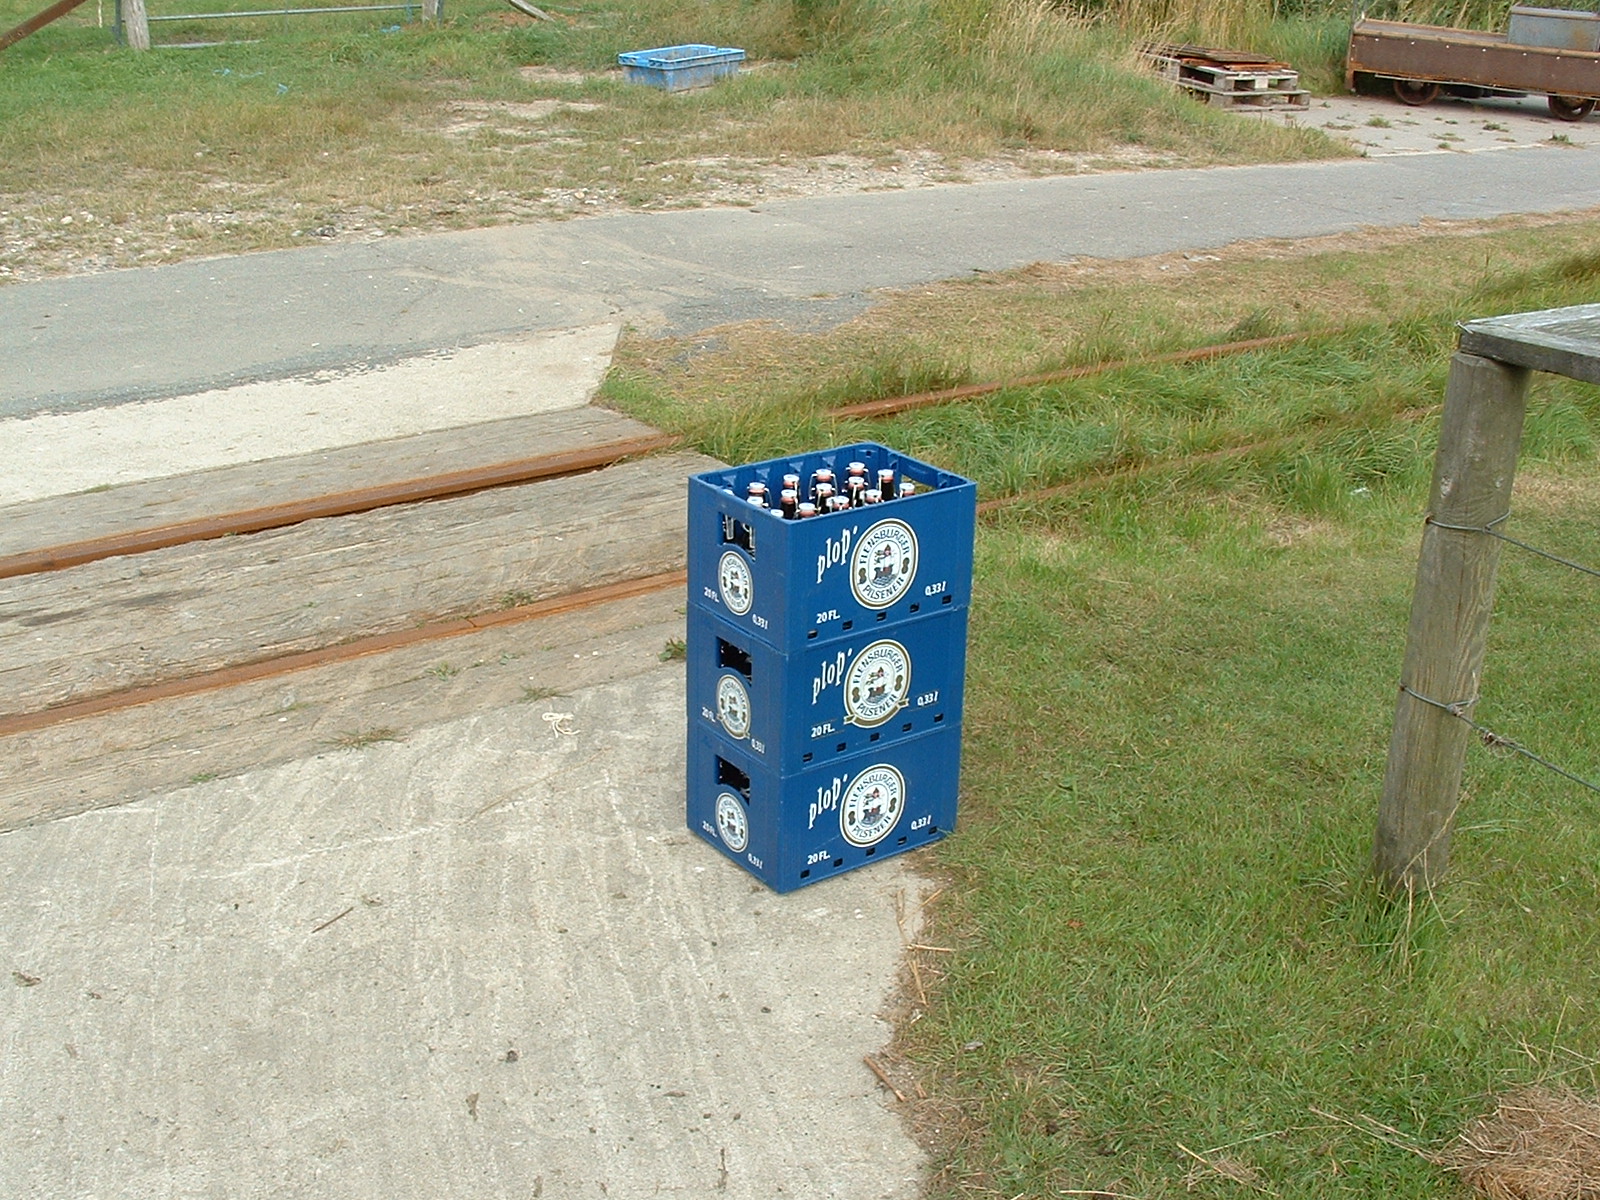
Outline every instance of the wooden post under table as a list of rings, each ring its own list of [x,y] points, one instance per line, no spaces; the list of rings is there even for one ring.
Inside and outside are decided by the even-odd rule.
[[[1430,497],[1430,517],[1423,533],[1402,676],[1380,808],[1373,867],[1382,887],[1395,894],[1430,888],[1445,870],[1470,728],[1444,706],[1456,706],[1467,716],[1477,698],[1501,544],[1482,530],[1507,516],[1522,429],[1529,370],[1458,352],[1452,359]]]
[[[1508,515],[1531,370],[1546,371],[1600,384],[1600,304],[1471,321],[1462,326],[1458,351],[1452,359],[1430,497],[1430,515],[1423,535],[1401,682],[1382,793],[1372,867],[1379,884],[1393,896],[1431,889],[1445,873],[1467,746],[1473,730],[1465,721],[1477,701],[1501,542],[1486,531]]]

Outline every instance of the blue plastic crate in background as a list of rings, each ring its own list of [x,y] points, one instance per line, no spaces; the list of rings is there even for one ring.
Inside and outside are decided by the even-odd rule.
[[[862,635],[862,631],[970,603],[977,486],[971,481],[875,443],[858,443],[834,449],[707,472],[690,477],[688,504],[688,588],[690,604],[710,611],[786,654],[805,649],[812,643]],[[808,482],[819,468],[827,468],[842,480],[851,461],[864,462],[872,479],[881,468],[918,485],[917,495],[797,521],[751,506],[745,497],[749,483],[760,482],[776,497],[786,473]]]
[[[710,85],[718,79],[737,73],[740,62],[746,58],[745,50],[696,44],[687,44],[618,54],[618,59],[627,80],[671,91],[683,90]]]

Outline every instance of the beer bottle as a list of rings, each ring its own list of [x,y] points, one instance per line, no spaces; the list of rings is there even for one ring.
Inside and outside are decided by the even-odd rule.
[[[895,471],[891,468],[880,468],[877,473],[878,489],[884,498],[893,498],[896,494],[896,482]]]
[[[849,501],[849,506],[853,508],[863,505],[863,496],[866,489],[866,479],[864,475],[851,474],[847,480],[846,485],[847,490],[846,496]]]
[[[796,519],[804,519],[816,516],[817,512],[816,505],[808,501],[800,501],[796,507]]]
[[[813,473],[811,491],[811,498],[820,508],[823,504],[823,500],[819,495],[819,490],[824,486],[832,489],[835,483],[834,474],[830,468],[823,467],[818,469]]]
[[[917,495],[917,486],[912,480],[906,479],[901,481],[898,487],[898,496],[902,499],[911,497]]]
[[[883,494],[878,488],[868,488],[863,491],[862,496],[862,503],[865,505],[874,505],[882,502]]]
[[[798,505],[798,496],[796,490],[785,487],[780,494],[780,507],[783,517],[787,519],[795,519]]]

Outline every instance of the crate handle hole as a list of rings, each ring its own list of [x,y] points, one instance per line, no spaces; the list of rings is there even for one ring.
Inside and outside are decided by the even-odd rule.
[[[814,629],[807,632],[807,640],[815,640],[818,636],[818,631]]]
[[[731,787],[740,792],[747,803],[750,796],[750,776],[732,763],[718,756],[716,760],[716,781],[718,785]]]
[[[897,839],[897,845],[905,845],[908,840],[906,836],[902,836]]]
[[[811,762],[814,756],[810,751],[803,754],[802,762]]]
[[[913,727],[913,722],[906,722],[902,724],[902,732],[909,732]]]
[[[909,608],[909,612],[914,614],[920,611],[920,602],[912,603]]]
[[[842,630],[847,631],[851,630],[854,624],[853,620],[847,620],[842,623],[841,628]]]
[[[844,742],[839,742],[836,747],[836,751],[841,753],[845,751],[847,748],[848,743]]]
[[[754,557],[756,552],[754,535],[752,526],[729,515],[722,515],[722,542],[737,545]]]
[[[877,742],[881,737],[881,732],[873,732],[869,738],[869,742]]]
[[[737,670],[747,681],[752,679],[753,673],[752,657],[749,653],[737,646],[719,637],[717,641],[717,659],[719,667]]]
[[[812,872],[808,869],[803,869],[800,874],[800,879],[805,879],[809,877]]]
[[[935,724],[940,723],[944,720],[944,713],[939,713],[934,716],[933,721]]]
[[[953,596],[949,594],[945,594],[941,600],[941,604],[947,605],[953,602]]]
[[[841,857],[833,859],[833,867],[837,868],[844,865],[844,859]]]
[[[864,852],[865,856],[869,857],[875,854],[876,846],[866,848]]]
[[[876,614],[875,619],[880,622],[886,620],[888,615],[886,612],[880,612]]]

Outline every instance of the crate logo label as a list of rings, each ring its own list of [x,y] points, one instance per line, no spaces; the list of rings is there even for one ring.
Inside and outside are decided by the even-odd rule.
[[[918,549],[916,536],[912,529],[902,521],[892,519],[879,522],[868,529],[857,543],[851,559],[851,588],[857,600],[869,609],[884,609],[899,600],[909,589],[917,571]]]
[[[842,650],[831,658],[822,662],[813,680],[812,693],[812,704],[815,705],[825,690],[837,685],[842,681],[849,660],[848,651]]]
[[[822,550],[817,557],[817,585],[821,584],[827,570],[831,567],[844,563],[858,527],[853,526],[840,532],[839,536],[826,538]]]
[[[716,691],[716,703],[718,718],[730,736],[736,739],[742,739],[749,735],[751,724],[751,700],[743,682],[737,675],[725,674],[719,678]]]
[[[856,657],[850,667],[844,690],[846,721],[862,727],[872,727],[883,723],[906,705],[910,686],[910,657],[904,646],[892,640],[882,640],[866,646]]]
[[[851,784],[840,805],[840,826],[843,837],[854,846],[867,847],[876,844],[895,827],[904,805],[905,779],[896,768],[888,764],[877,764],[862,771]]]
[[[818,817],[824,813],[837,810],[845,779],[835,777],[830,785],[821,785],[816,788],[817,798],[810,804],[808,814],[808,829],[814,828]]]
[[[753,598],[753,585],[749,566],[737,552],[730,550],[722,554],[718,567],[718,583],[723,602],[730,612],[742,616],[749,612]]]
[[[716,825],[719,835],[727,846],[736,853],[741,853],[747,848],[749,840],[748,818],[738,797],[728,792],[722,792],[717,798],[715,812]]]

